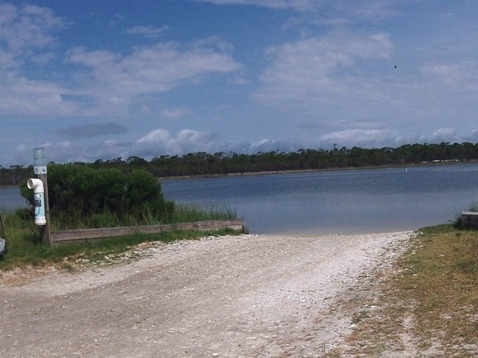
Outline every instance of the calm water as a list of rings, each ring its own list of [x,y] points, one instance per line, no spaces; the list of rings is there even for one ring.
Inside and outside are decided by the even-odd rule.
[[[478,164],[458,164],[454,165],[412,168],[362,170],[264,175],[192,179],[162,180],[162,190],[165,197],[180,203],[193,203],[208,207],[227,208],[234,211],[245,220],[251,233],[354,233],[411,230],[424,226],[445,223],[454,219],[456,215],[478,200]],[[15,188],[0,189],[0,207],[7,208],[22,206],[24,202]]]
[[[184,203],[196,203],[208,206],[230,208],[243,217],[252,233],[352,233],[412,230],[424,226],[448,222],[478,199],[478,164],[460,164],[443,166],[402,169],[383,169],[304,173],[179,180],[166,180],[162,182],[163,193],[167,198]]]
[[[19,188],[15,187],[10,187],[6,188],[0,188],[0,209],[9,209],[23,207],[27,205],[25,200],[20,194]]]

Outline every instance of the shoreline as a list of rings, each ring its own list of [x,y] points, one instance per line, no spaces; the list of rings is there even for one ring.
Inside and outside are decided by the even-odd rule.
[[[415,163],[408,165],[386,165],[374,166],[352,167],[335,168],[313,169],[283,170],[278,170],[236,173],[227,173],[191,175],[170,176],[164,177],[156,177],[162,181],[169,180],[192,179],[217,178],[230,177],[253,176],[291,174],[327,172],[351,171],[358,170],[364,170],[397,169],[402,168],[404,169],[422,167],[429,167],[458,165],[462,164],[467,165],[477,164],[477,161],[468,161],[454,162],[450,162],[424,163]]]

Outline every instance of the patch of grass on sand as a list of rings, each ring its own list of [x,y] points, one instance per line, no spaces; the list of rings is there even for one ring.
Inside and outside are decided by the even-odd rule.
[[[365,287],[361,295],[361,299],[355,302],[354,313],[351,319],[354,329],[352,334],[347,338],[348,349],[340,353],[355,356],[379,357],[384,356],[443,357],[457,356],[462,357],[478,357],[478,231],[472,230],[467,231],[454,229],[450,224],[421,229],[411,241],[409,248],[396,264],[392,272],[378,273],[374,283],[378,286],[379,294],[367,294]]]

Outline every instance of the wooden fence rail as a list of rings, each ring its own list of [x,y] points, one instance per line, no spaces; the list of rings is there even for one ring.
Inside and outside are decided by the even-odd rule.
[[[186,223],[159,225],[109,228],[88,229],[76,230],[71,230],[51,232],[50,237],[54,245],[60,244],[84,242],[93,239],[98,239],[115,237],[128,235],[136,233],[149,233],[151,234],[172,231],[194,230],[203,231],[215,231],[228,228],[243,233],[247,233],[247,229],[243,220],[238,219],[232,220],[220,220],[202,221]]]

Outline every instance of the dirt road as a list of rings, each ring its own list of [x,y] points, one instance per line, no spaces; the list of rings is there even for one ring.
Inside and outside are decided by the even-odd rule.
[[[228,236],[163,245],[159,244],[135,252],[141,259],[103,267],[90,267],[73,273],[57,272],[18,284],[11,284],[4,278],[0,280],[0,327],[0,357],[279,357],[319,357],[343,343],[343,338],[352,330],[351,314],[344,305],[366,286],[372,287],[371,276],[375,270],[386,269],[405,248],[411,232],[347,236],[302,236],[254,235]]]

